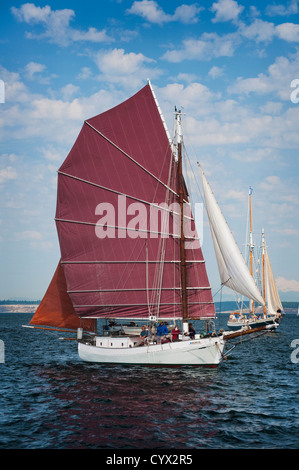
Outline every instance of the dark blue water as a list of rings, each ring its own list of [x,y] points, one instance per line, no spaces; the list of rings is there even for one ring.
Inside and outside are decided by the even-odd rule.
[[[107,366],[82,363],[77,354],[77,345],[75,341],[60,341],[57,334],[23,328],[21,324],[28,324],[31,314],[0,314],[0,338],[5,343],[5,363],[0,364],[1,381],[0,404],[0,449],[226,449],[299,449],[299,363],[293,362],[299,355],[291,346],[293,340],[299,338],[299,318],[294,315],[286,315],[280,328],[274,333],[268,333],[253,341],[247,341],[237,346],[227,362],[223,362],[218,369],[184,368],[179,369]],[[224,326],[228,317],[222,314],[221,321]]]

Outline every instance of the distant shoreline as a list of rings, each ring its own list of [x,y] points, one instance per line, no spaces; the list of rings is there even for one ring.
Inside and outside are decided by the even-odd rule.
[[[0,301],[0,313],[35,313],[41,301]],[[229,301],[224,301],[221,305],[221,312],[217,310],[218,302],[214,303],[216,304],[216,316],[219,315],[231,313],[232,310],[236,310],[236,306],[235,302]],[[298,302],[283,302],[284,312],[290,314],[297,314],[297,308]]]
[[[0,314],[3,313],[35,313],[39,305],[40,304],[35,304],[31,303],[25,304],[24,303],[20,304],[14,303],[16,304],[12,304],[8,303],[10,304],[0,304]]]

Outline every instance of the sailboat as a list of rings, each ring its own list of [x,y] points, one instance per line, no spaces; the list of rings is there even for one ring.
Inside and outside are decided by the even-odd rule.
[[[271,329],[277,327],[281,317],[280,313],[274,312],[274,308],[282,309],[275,283],[265,242],[263,244],[267,276],[268,310],[268,315],[266,315],[266,302],[261,293],[253,277],[253,272],[252,249],[253,248],[251,211],[250,209],[250,243],[249,241],[251,267],[250,271],[227,223],[202,169],[199,164],[205,202],[212,237],[222,286],[226,286],[233,291],[246,297],[250,300],[253,310],[255,301],[264,308],[264,313],[260,319],[253,313],[250,319],[241,313],[237,312],[233,312],[230,316],[227,326],[233,330],[245,327],[254,328],[254,329],[263,327]],[[249,206],[251,210],[251,201],[252,188],[249,189]]]
[[[268,249],[265,239],[264,228],[262,231],[262,248],[263,270],[263,293],[265,304],[263,313],[263,317],[261,321],[264,319],[268,325],[272,321],[276,325],[280,324],[282,320],[283,308],[278,291],[275,279],[271,265]]]
[[[263,293],[264,305],[255,307],[253,306],[250,314],[247,318],[246,314],[241,314],[237,312],[232,313],[227,324],[231,329],[235,329],[245,325],[252,328],[265,327],[269,329],[277,329],[283,318],[283,307],[279,295],[276,283],[272,269],[263,228],[262,233],[262,261]]]
[[[57,328],[66,331],[77,330],[78,355],[84,361],[107,364],[152,365],[184,365],[217,367],[224,358],[225,341],[222,333],[208,332],[215,316],[215,309],[200,243],[190,205],[189,196],[182,169],[183,140],[180,111],[175,111],[176,132],[172,141],[150,81],[140,91],[119,105],[85,121],[75,143],[58,171],[57,205],[55,218],[61,253],[61,258],[49,287],[29,326],[33,328]],[[109,320],[115,322],[141,322],[148,334],[143,340],[120,329],[114,331],[105,323]],[[158,335],[158,327],[162,321],[178,323],[181,329],[176,341],[168,331],[162,337]],[[195,320],[203,320],[206,324],[204,333],[192,335],[190,325]]]

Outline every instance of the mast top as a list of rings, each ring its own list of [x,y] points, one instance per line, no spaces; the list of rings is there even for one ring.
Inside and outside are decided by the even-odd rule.
[[[176,140],[177,144],[181,143],[183,139],[182,131],[181,116],[181,110],[177,110],[176,106],[175,109],[175,115],[176,125],[175,132]]]

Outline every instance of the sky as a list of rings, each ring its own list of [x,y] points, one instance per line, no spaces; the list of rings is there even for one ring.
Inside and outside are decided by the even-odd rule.
[[[54,218],[56,207],[57,171],[69,152],[85,120],[113,107],[134,94],[150,80],[171,134],[173,129],[174,105],[182,109],[186,146],[190,145],[192,161],[199,160],[241,251],[245,251],[249,185],[253,188],[252,201],[253,233],[258,251],[261,231],[264,227],[274,273],[282,300],[299,300],[299,254],[298,246],[299,224],[298,152],[299,142],[299,1],[218,0],[214,1],[163,0],[39,1],[31,3],[2,0],[0,8],[0,299],[22,299],[39,300],[44,295],[59,260],[60,254]],[[204,232],[202,246],[213,294],[219,290],[220,282],[206,217],[204,213]]]

